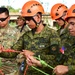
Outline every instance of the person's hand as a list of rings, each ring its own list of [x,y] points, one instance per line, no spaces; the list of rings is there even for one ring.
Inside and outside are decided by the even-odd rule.
[[[39,62],[36,58],[33,57],[35,56],[31,56],[29,54],[26,60],[27,64],[30,66],[41,66],[40,60]]]
[[[24,51],[20,53],[22,54],[26,57],[28,57],[28,55],[33,56],[35,54],[31,51],[27,50],[22,50]]]
[[[62,75],[68,72],[68,66],[60,65],[59,65],[55,67],[53,71],[56,75]]]

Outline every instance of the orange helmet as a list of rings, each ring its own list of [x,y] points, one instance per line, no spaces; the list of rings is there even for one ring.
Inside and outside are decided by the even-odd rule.
[[[21,15],[25,17],[27,16],[30,17],[28,16],[33,16],[37,14],[39,12],[43,14],[44,14],[44,9],[42,5],[38,2],[34,0],[30,1],[29,1],[24,4],[22,8],[22,12]]]
[[[75,17],[75,4],[73,4],[68,11],[67,14],[66,20],[70,17]]]
[[[63,13],[68,11],[68,9],[64,4],[58,3],[54,5],[51,9],[51,13],[50,14],[53,20],[57,19],[61,17],[62,17]],[[66,18],[66,15],[65,16]]]

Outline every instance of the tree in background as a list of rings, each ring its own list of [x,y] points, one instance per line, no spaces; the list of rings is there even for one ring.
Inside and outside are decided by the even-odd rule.
[[[12,8],[14,7],[8,6],[0,6],[3,7],[7,7],[9,10],[9,12],[19,12],[19,10],[22,10],[20,8],[16,9]]]

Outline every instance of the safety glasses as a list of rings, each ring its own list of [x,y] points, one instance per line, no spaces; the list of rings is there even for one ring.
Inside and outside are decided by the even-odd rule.
[[[25,17],[25,20],[29,21],[32,20],[32,17]]]
[[[2,22],[5,21],[8,17],[8,16],[5,18],[0,18],[1,23]]]

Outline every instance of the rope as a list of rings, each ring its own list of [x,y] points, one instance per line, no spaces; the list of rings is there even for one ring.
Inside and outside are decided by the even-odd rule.
[[[24,75],[26,75],[26,73],[28,69],[28,65],[26,65],[26,67],[24,71]]]
[[[3,70],[0,70],[0,75],[4,75],[5,74],[1,71]]]

